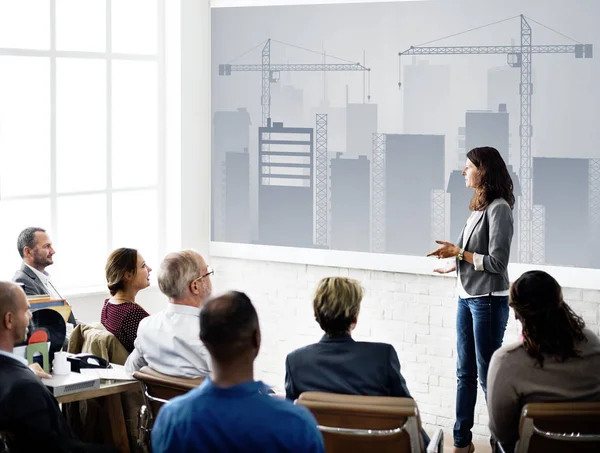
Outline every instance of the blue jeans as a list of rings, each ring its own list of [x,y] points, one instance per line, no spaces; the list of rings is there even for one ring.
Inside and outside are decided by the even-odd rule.
[[[487,399],[487,375],[492,353],[501,346],[508,319],[509,309],[507,296],[486,296],[484,297],[464,299],[458,297],[458,304],[456,325],[457,331],[457,382],[456,421],[454,427],[454,447],[464,447],[469,445],[472,439],[471,429],[474,423],[474,414],[477,395],[477,377]]]

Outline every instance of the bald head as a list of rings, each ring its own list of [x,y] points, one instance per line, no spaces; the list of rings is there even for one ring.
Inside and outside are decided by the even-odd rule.
[[[256,357],[260,344],[260,332],[258,318],[255,308],[245,293],[233,291],[207,301],[200,314],[200,337],[209,351],[214,361],[225,363],[230,363],[241,357],[251,353]]]
[[[20,286],[14,283],[10,282],[0,281],[0,319],[4,319],[4,316],[9,312],[16,312],[18,308],[19,296],[24,295],[23,291]]]
[[[26,340],[29,322],[31,318],[31,314],[26,296],[21,287],[13,283],[0,281],[0,349],[5,351],[12,352],[13,346]]]

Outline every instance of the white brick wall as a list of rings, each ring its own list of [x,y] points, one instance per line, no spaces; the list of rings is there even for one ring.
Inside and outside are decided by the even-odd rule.
[[[453,427],[456,388],[455,367],[456,354],[455,341],[455,279],[433,276],[245,260],[213,257],[210,262],[215,270],[213,281],[216,292],[233,289],[246,292],[257,308],[262,332],[262,348],[256,363],[256,377],[283,392],[286,355],[296,348],[319,340],[323,333],[313,317],[311,296],[319,278],[335,275],[346,276],[359,280],[366,290],[357,327],[352,335],[356,340],[388,342],[398,351],[402,372],[411,393],[419,405],[424,425],[431,432],[433,426],[441,426],[450,435]],[[563,296],[576,312],[584,317],[588,326],[600,335],[600,292],[566,287]],[[480,389],[473,433],[482,440],[488,436],[488,417],[483,395]],[[517,340],[517,327],[511,312],[504,341]]]

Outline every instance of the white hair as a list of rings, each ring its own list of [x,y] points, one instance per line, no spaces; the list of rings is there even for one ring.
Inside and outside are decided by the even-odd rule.
[[[201,266],[198,258],[201,256],[196,252],[192,250],[186,250],[167,254],[160,264],[160,268],[158,272],[158,284],[161,292],[171,299],[181,299],[187,295],[188,287],[191,282],[200,276]]]

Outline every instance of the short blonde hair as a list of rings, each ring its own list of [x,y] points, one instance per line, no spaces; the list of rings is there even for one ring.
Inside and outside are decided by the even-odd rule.
[[[316,320],[328,336],[335,336],[347,333],[351,325],[358,316],[363,295],[363,290],[358,281],[344,277],[327,277],[320,280],[316,289],[313,301],[313,307]]]
[[[158,273],[158,285],[161,292],[171,299],[181,299],[187,295],[188,287],[193,280],[200,277],[201,267],[199,260],[200,255],[196,252],[192,250],[186,250],[167,254],[161,263]]]

